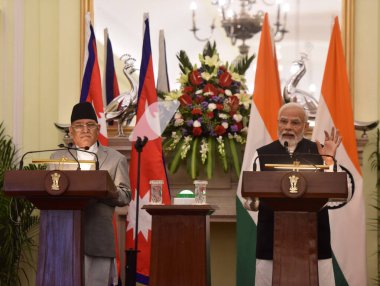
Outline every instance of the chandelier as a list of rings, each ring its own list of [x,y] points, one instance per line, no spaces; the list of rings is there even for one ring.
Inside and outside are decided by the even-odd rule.
[[[218,6],[221,12],[222,17],[221,24],[226,33],[226,36],[231,39],[232,46],[236,44],[239,39],[242,43],[238,46],[240,54],[245,55],[249,53],[249,47],[246,43],[247,40],[253,38],[255,34],[260,33],[264,17],[264,13],[261,9],[255,13],[251,13],[252,5],[256,3],[256,0],[240,0],[240,10],[238,14],[231,8],[233,0],[213,0],[211,4]],[[275,42],[277,42],[282,40],[287,32],[286,28],[286,24],[288,5],[286,5],[279,0],[275,1],[271,0],[262,0],[265,5],[272,5],[277,1],[277,14],[276,21],[273,28],[272,27]],[[196,39],[200,41],[206,41],[210,39],[215,28],[215,18],[210,27],[211,31],[210,36],[205,38],[200,38],[197,33],[200,29],[197,27],[196,20],[196,11],[197,7],[195,2],[192,2],[190,8],[192,11],[192,29],[190,29]]]

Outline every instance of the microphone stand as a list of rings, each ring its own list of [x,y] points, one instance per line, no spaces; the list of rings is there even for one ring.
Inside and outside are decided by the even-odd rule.
[[[139,211],[139,204],[140,182],[140,168],[141,154],[143,147],[147,144],[148,139],[145,135],[143,140],[138,136],[134,146],[138,153],[137,176],[136,192],[135,196],[136,206],[136,213],[135,217],[136,221],[135,226],[135,242],[134,249],[129,248],[126,252],[126,286],[136,286],[136,275],[137,263],[138,243],[138,233]]]

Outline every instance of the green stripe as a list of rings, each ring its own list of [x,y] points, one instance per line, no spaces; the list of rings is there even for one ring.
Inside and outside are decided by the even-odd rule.
[[[255,224],[248,212],[243,206],[238,196],[236,199],[237,221],[237,271],[236,276],[237,282],[236,286],[253,286],[255,279],[255,269],[256,261],[255,263],[256,251],[256,233],[257,229]]]
[[[343,273],[340,268],[338,263],[334,254],[333,255],[332,259],[333,261],[333,268],[334,272],[335,284],[337,286],[347,286],[349,285],[345,278]]]

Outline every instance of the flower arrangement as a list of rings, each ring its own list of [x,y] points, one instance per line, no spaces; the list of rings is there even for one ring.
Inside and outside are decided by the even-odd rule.
[[[177,56],[182,74],[179,79],[181,85],[180,90],[161,95],[166,100],[178,100],[181,104],[164,133],[165,138],[163,148],[165,153],[172,155],[168,168],[171,173],[175,173],[179,168],[181,161],[187,161],[187,170],[192,179],[198,178],[200,165],[204,165],[208,179],[212,177],[215,164],[215,152],[217,154],[225,172],[227,172],[231,163],[237,175],[240,176],[241,162],[241,147],[246,143],[247,128],[249,117],[251,98],[247,93],[244,75],[255,56],[240,58],[235,65],[222,64],[214,44],[207,43],[203,52],[199,55],[200,67],[191,64],[186,52],[181,51]]]

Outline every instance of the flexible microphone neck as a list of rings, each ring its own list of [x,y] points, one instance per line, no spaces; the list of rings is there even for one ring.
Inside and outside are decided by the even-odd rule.
[[[63,144],[59,144],[60,147],[67,149],[70,154],[74,157],[70,150],[74,150],[78,152],[79,151],[94,155],[96,159],[95,166],[95,170],[99,170],[99,162],[98,155],[94,152],[88,151],[89,149],[89,147],[87,146],[82,149],[82,148],[73,147],[73,144],[71,143],[69,143],[68,146],[67,146]],[[75,160],[77,161],[80,171],[80,163],[78,159],[76,157]]]
[[[24,165],[24,160],[25,156],[30,154],[37,153],[49,152],[60,151],[63,149],[61,148],[57,149],[49,149],[33,151],[29,151],[23,154],[23,156],[21,158],[19,165],[19,170],[22,170]]]
[[[337,161],[335,157],[335,156],[330,155],[326,154],[321,154],[317,153],[319,154],[309,153],[295,153],[299,156],[313,156],[328,157],[332,159],[333,161],[333,172],[337,172]],[[302,158],[303,160],[308,161],[307,159],[303,158]]]

